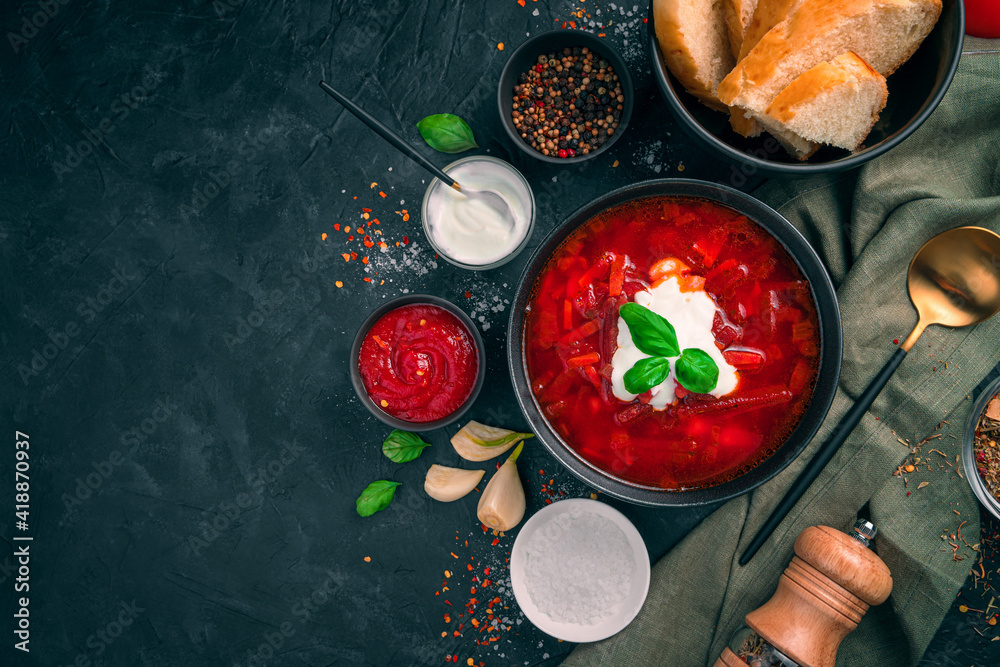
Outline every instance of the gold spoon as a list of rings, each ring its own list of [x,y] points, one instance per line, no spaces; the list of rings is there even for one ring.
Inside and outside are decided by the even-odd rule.
[[[936,235],[922,246],[911,261],[908,272],[908,289],[910,298],[918,313],[918,323],[837,426],[782,499],[741,556],[740,564],[745,565],[772,533],[850,435],[927,326],[934,324],[951,327],[970,326],[984,321],[1000,311],[1000,235],[983,228],[970,226],[952,229]]]

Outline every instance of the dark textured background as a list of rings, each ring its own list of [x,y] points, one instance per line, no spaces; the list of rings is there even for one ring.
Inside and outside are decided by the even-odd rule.
[[[372,665],[443,664],[450,654],[494,664],[551,664],[571,649],[522,622],[501,575],[512,537],[494,546],[475,521],[474,500],[444,505],[427,501],[420,487],[428,463],[458,463],[447,441],[455,427],[426,436],[434,445],[418,462],[395,466],[378,451],[387,429],[367,413],[350,390],[347,353],[356,327],[374,305],[407,291],[434,293],[458,303],[480,323],[489,354],[487,385],[468,417],[505,426],[523,426],[510,386],[502,344],[509,300],[530,249],[564,216],[599,193],[644,178],[682,175],[749,188],[757,181],[712,160],[679,134],[652,86],[642,46],[644,9],[601,2],[337,2],[227,0],[179,2],[4,2],[0,51],[0,339],[2,343],[2,423],[31,435],[32,659],[12,651],[7,613],[0,663],[51,665]],[[579,8],[595,11],[633,70],[638,105],[627,133],[609,153],[573,169],[546,166],[514,153],[498,123],[494,85],[507,54],[530,34],[560,26]],[[414,123],[429,113],[457,112],[473,126],[483,151],[514,163],[532,183],[538,203],[538,230],[522,257],[501,269],[477,275],[435,260],[418,224],[426,176],[339,108],[315,85],[323,77],[422,147]],[[973,629],[995,635],[980,616],[953,611],[932,646],[927,664],[990,664],[989,651]],[[713,508],[678,511],[641,509],[612,501],[636,523],[655,560]],[[500,597],[511,630],[487,647],[458,615],[486,566],[498,579],[475,597]],[[535,445],[521,459],[531,513],[543,505],[542,483],[571,497],[590,494]],[[354,513],[354,499],[369,481],[384,478],[403,482],[390,509],[363,521]],[[6,544],[0,552],[0,601],[13,610],[12,507],[0,517]],[[385,253],[342,231],[361,223],[362,208],[371,208]],[[11,480],[13,446],[0,452],[0,477]],[[134,605],[135,620],[117,633],[123,606]],[[442,166],[450,157],[423,151]]]

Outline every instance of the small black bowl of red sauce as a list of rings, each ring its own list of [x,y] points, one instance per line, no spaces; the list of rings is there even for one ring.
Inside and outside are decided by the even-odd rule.
[[[360,327],[351,350],[351,373],[353,386],[362,403],[379,419],[392,427],[412,431],[426,431],[442,427],[455,421],[471,407],[483,385],[485,370],[485,356],[482,338],[471,319],[455,305],[446,300],[431,295],[407,295],[387,302],[372,312]]]

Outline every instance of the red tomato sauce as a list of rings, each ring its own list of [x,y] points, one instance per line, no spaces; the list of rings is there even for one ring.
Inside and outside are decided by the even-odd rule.
[[[730,480],[756,466],[782,444],[800,420],[810,400],[818,367],[820,345],[815,304],[809,285],[788,252],[764,229],[731,209],[705,200],[653,196],[604,211],[567,237],[538,275],[526,313],[524,346],[533,396],[551,427],[586,461],[621,480],[649,487],[672,490],[707,487]],[[661,412],[651,408],[645,395],[627,403],[615,398],[610,385],[611,359],[617,347],[618,308],[651,283],[650,268],[670,256],[688,269],[679,280],[695,289],[703,288],[719,306],[713,328],[716,344],[740,375],[736,390],[722,398],[690,393],[678,386],[678,400]]]
[[[360,349],[359,370],[367,393],[382,410],[392,416],[409,422],[422,423],[443,419],[460,408],[473,392],[479,372],[478,352],[473,337],[463,322],[446,309],[431,304],[413,304],[394,309],[380,318],[365,336]]]

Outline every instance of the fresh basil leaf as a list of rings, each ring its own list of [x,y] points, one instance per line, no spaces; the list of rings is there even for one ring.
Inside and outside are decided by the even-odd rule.
[[[451,154],[465,151],[478,147],[470,127],[463,119],[452,114],[436,114],[424,118],[416,124],[422,137],[429,146],[438,151]]]
[[[405,463],[413,460],[420,456],[424,448],[431,445],[415,434],[397,429],[394,429],[382,444],[382,451],[385,456],[396,463]]]
[[[695,348],[686,348],[674,366],[676,377],[679,384],[689,391],[702,394],[708,393],[716,388],[719,375],[719,369],[715,361],[703,350]]]
[[[362,517],[367,517],[386,508],[392,500],[395,492],[395,487],[399,486],[400,482],[395,482],[383,480],[379,480],[369,484],[357,499],[356,504],[356,511]]]
[[[673,327],[665,318],[645,307],[635,303],[626,303],[619,308],[619,314],[625,320],[634,343],[643,353],[655,356],[670,357],[678,356],[680,352],[675,331]]]
[[[624,375],[624,387],[629,393],[638,395],[643,393],[666,380],[670,371],[670,365],[669,360],[663,357],[648,357],[638,360]]]

